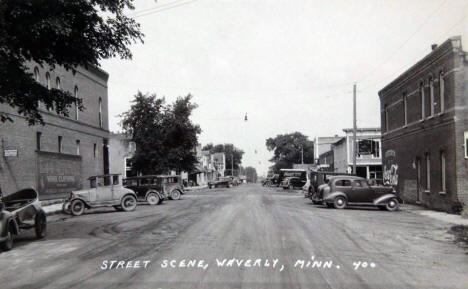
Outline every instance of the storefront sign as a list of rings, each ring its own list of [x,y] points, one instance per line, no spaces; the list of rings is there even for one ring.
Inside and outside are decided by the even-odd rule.
[[[38,162],[39,177],[38,184],[39,193],[44,195],[61,194],[70,192],[81,188],[81,157],[58,154],[52,153],[40,152]]]
[[[7,157],[17,157],[18,153],[18,150],[4,150],[4,156]]]

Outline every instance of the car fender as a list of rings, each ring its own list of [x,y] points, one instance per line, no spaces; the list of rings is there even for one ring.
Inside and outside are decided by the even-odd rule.
[[[323,197],[323,201],[328,202],[333,202],[336,197],[341,196],[343,196],[348,201],[347,196],[344,192],[338,191],[334,192],[329,193],[326,197]]]
[[[3,232],[5,237],[7,233],[7,229],[11,228],[13,229],[13,233],[14,235],[18,235],[19,233],[19,227],[17,223],[13,217],[9,217],[11,218],[8,218],[5,224],[6,224],[6,226],[4,232]]]
[[[392,198],[396,198],[401,204],[402,202],[402,201],[399,197],[394,194],[393,194],[389,193],[391,194],[386,194],[381,196],[373,201],[374,205],[384,204],[385,203],[390,199]]]
[[[145,195],[145,201],[146,199],[148,195],[148,194],[152,193],[156,193],[161,199],[164,199],[164,195],[160,192],[156,190],[152,189],[151,189],[147,191]]]
[[[70,199],[69,203],[71,204],[74,200],[81,200],[85,205],[85,207],[90,208],[94,207],[90,204],[90,203],[80,196],[75,196],[74,198]]]

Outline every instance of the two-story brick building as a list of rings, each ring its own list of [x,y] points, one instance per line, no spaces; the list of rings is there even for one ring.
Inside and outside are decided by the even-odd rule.
[[[108,96],[107,83],[109,75],[104,71],[91,65],[86,69],[81,67],[74,73],[58,66],[53,69],[46,66],[42,67],[33,63],[27,64],[36,80],[48,88],[56,88],[69,91],[83,100],[84,111],[80,111],[73,106],[68,117],[60,116],[52,110],[46,110],[43,105],[39,104],[45,125],[29,126],[23,117],[17,113],[15,109],[5,104],[0,104],[0,111],[10,117],[14,121],[0,124],[1,153],[0,160],[0,185],[5,195],[25,187],[32,187],[38,189],[41,199],[46,199],[62,197],[72,190],[88,186],[87,177],[109,172],[108,142],[109,138],[108,121]]]
[[[468,95],[468,71],[467,54],[462,50],[461,37],[453,37],[438,46],[433,44],[431,52],[398,77],[379,92],[381,109],[382,146],[384,157],[384,176],[387,181],[396,187],[399,194],[406,202],[419,203],[431,208],[448,211],[455,211],[460,209],[462,203],[468,204],[468,111],[467,107]]]

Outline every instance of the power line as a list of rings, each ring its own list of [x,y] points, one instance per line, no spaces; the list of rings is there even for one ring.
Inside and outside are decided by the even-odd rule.
[[[168,10],[175,8],[193,3],[198,0],[191,0],[184,2],[172,3],[170,3],[175,5],[170,5],[160,8],[155,8],[155,10],[144,13],[134,16],[132,17],[135,18],[145,16]]]
[[[139,14],[150,11],[159,9],[175,4],[175,3],[185,1],[183,0],[175,0],[175,1],[163,4],[158,5],[155,7],[148,8],[132,12],[132,13],[127,14],[127,16],[131,16],[129,17],[135,16],[138,14]]]

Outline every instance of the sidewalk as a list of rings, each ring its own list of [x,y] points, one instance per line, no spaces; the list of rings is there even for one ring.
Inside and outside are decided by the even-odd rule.
[[[61,199],[59,200],[53,200],[41,201],[41,206],[42,208],[45,212],[47,216],[48,216],[61,213],[62,212],[63,200]]]
[[[436,211],[427,209],[421,206],[414,205],[410,204],[403,204],[399,207],[402,211],[406,211],[412,213],[414,213],[429,217],[444,222],[456,225],[461,225],[468,226],[468,219],[464,218],[460,215],[453,214],[449,214],[445,212]]]
[[[187,191],[195,191],[207,188],[209,187],[207,185],[203,185],[201,186],[196,186],[188,187],[184,187],[184,190]]]

